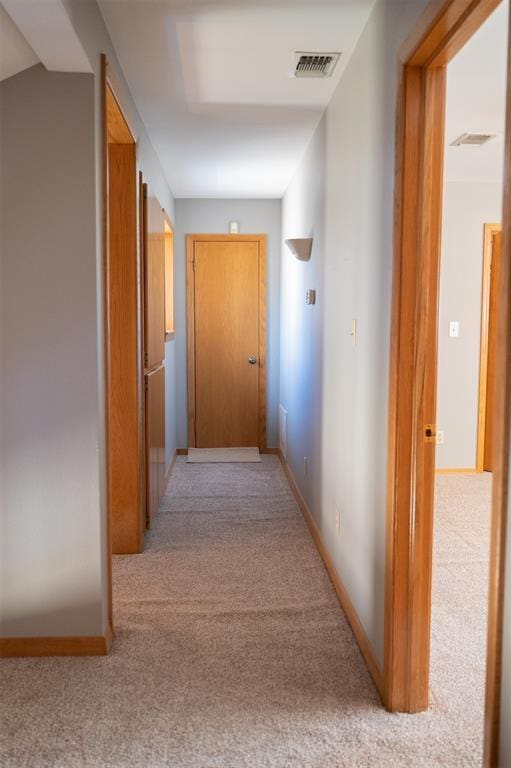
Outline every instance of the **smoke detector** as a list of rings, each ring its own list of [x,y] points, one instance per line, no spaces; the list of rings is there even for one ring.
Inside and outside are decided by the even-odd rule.
[[[340,52],[305,52],[299,51],[294,53],[294,67],[291,76],[297,78],[327,78],[331,76],[341,56]]]
[[[467,146],[474,146],[478,147],[483,146],[496,137],[496,134],[476,133],[464,133],[450,145],[454,147]]]

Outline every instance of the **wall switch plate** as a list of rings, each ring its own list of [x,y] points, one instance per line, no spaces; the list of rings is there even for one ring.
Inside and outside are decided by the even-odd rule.
[[[459,338],[460,334],[460,322],[458,321],[451,321],[449,324],[449,337],[452,338]]]
[[[303,463],[304,471],[304,475],[307,476],[308,474],[308,458],[306,457],[304,457]]]
[[[436,444],[439,445],[444,445],[445,443],[445,435],[443,430],[438,430],[436,436]]]
[[[229,225],[230,229],[230,234],[239,234],[239,222],[235,221],[231,221]]]
[[[306,293],[306,305],[315,305],[316,303],[316,290],[312,289],[308,289]]]

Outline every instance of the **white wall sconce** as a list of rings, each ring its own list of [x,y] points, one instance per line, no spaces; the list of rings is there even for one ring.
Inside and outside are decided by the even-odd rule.
[[[296,238],[292,239],[286,239],[285,242],[291,252],[298,260],[308,262],[311,257],[313,238]]]

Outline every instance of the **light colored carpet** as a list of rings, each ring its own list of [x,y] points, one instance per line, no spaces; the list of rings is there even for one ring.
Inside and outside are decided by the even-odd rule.
[[[5,660],[1,669],[1,767],[6,768],[389,768],[454,768],[479,765],[480,737],[469,683],[444,664],[442,674],[434,678],[435,702],[433,710],[418,716],[396,716],[383,711],[359,652],[276,457],[264,456],[259,464],[188,464],[180,457],[144,555],[114,558],[114,598],[117,638],[108,658]],[[442,554],[446,572],[436,579],[436,597],[450,601],[438,614],[433,656],[443,662],[444,645],[470,650],[474,663],[479,661],[477,615],[467,606],[475,589],[467,589],[463,562],[453,560],[467,543],[463,536]],[[454,511],[467,522],[481,520],[487,485],[475,482]],[[439,481],[440,505],[463,488],[449,479]],[[447,616],[459,603],[465,605],[464,626],[448,627]],[[453,534],[452,524],[445,521],[448,534]]]
[[[243,463],[260,462],[261,460],[258,447],[242,447],[240,448],[212,448],[202,449],[192,448],[188,449],[187,463]]]

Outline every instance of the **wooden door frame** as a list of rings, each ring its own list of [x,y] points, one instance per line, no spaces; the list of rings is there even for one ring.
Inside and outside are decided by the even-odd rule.
[[[398,103],[391,355],[390,364],[385,632],[384,672],[386,705],[391,711],[417,712],[427,708],[429,699],[429,670],[436,399],[439,267],[441,224],[446,67],[499,4],[501,0],[432,0],[400,52],[400,75]],[[485,765],[494,765],[498,733],[499,688],[504,556],[504,533],[506,528],[509,472],[511,364],[510,256],[511,244],[511,148],[508,129],[506,141],[506,189],[504,205],[504,238],[502,254],[501,313],[499,322],[498,384],[495,452],[497,463],[494,479],[488,646]],[[508,96],[508,125],[511,101]]]
[[[483,259],[483,276],[481,322],[480,365],[479,390],[478,419],[477,462],[477,472],[482,473],[484,469],[486,430],[487,389],[489,342],[490,299],[491,279],[491,267],[494,235],[502,231],[502,224],[484,224]]]
[[[111,481],[112,443],[109,425],[112,413],[112,404],[116,395],[112,386],[112,367],[118,355],[119,345],[125,341],[115,335],[110,322],[110,313],[112,305],[119,300],[120,294],[116,296],[110,280],[111,257],[110,248],[109,213],[109,167],[108,156],[109,134],[109,92],[113,97],[122,119],[114,129],[119,131],[119,142],[133,143],[134,149],[134,177],[135,190],[138,189],[136,169],[137,137],[128,120],[119,95],[120,90],[117,85],[106,56],[101,54],[101,117],[102,191],[103,203],[102,207],[103,293],[103,317],[105,384],[105,448],[106,462],[105,473],[107,514],[106,519],[107,571],[108,595],[108,614],[110,627],[113,628],[112,569],[112,524]],[[141,434],[143,425],[142,392],[142,368],[140,327],[138,324],[135,332],[137,336],[136,342],[138,351],[137,358],[137,411],[135,415]],[[140,269],[140,228],[139,211],[135,194],[133,215],[135,220],[135,236],[133,246],[137,255],[138,273]],[[133,299],[140,309],[140,274],[138,274],[137,295]],[[142,460],[143,443],[139,459]]]
[[[266,452],[266,315],[267,311],[266,302],[266,270],[267,238],[265,234],[244,235],[216,234],[187,234],[186,239],[187,285],[187,367],[188,389],[188,447],[195,447],[195,396],[196,391],[195,348],[195,303],[194,280],[194,250],[196,242],[257,242],[259,246],[259,448],[261,453]]]

